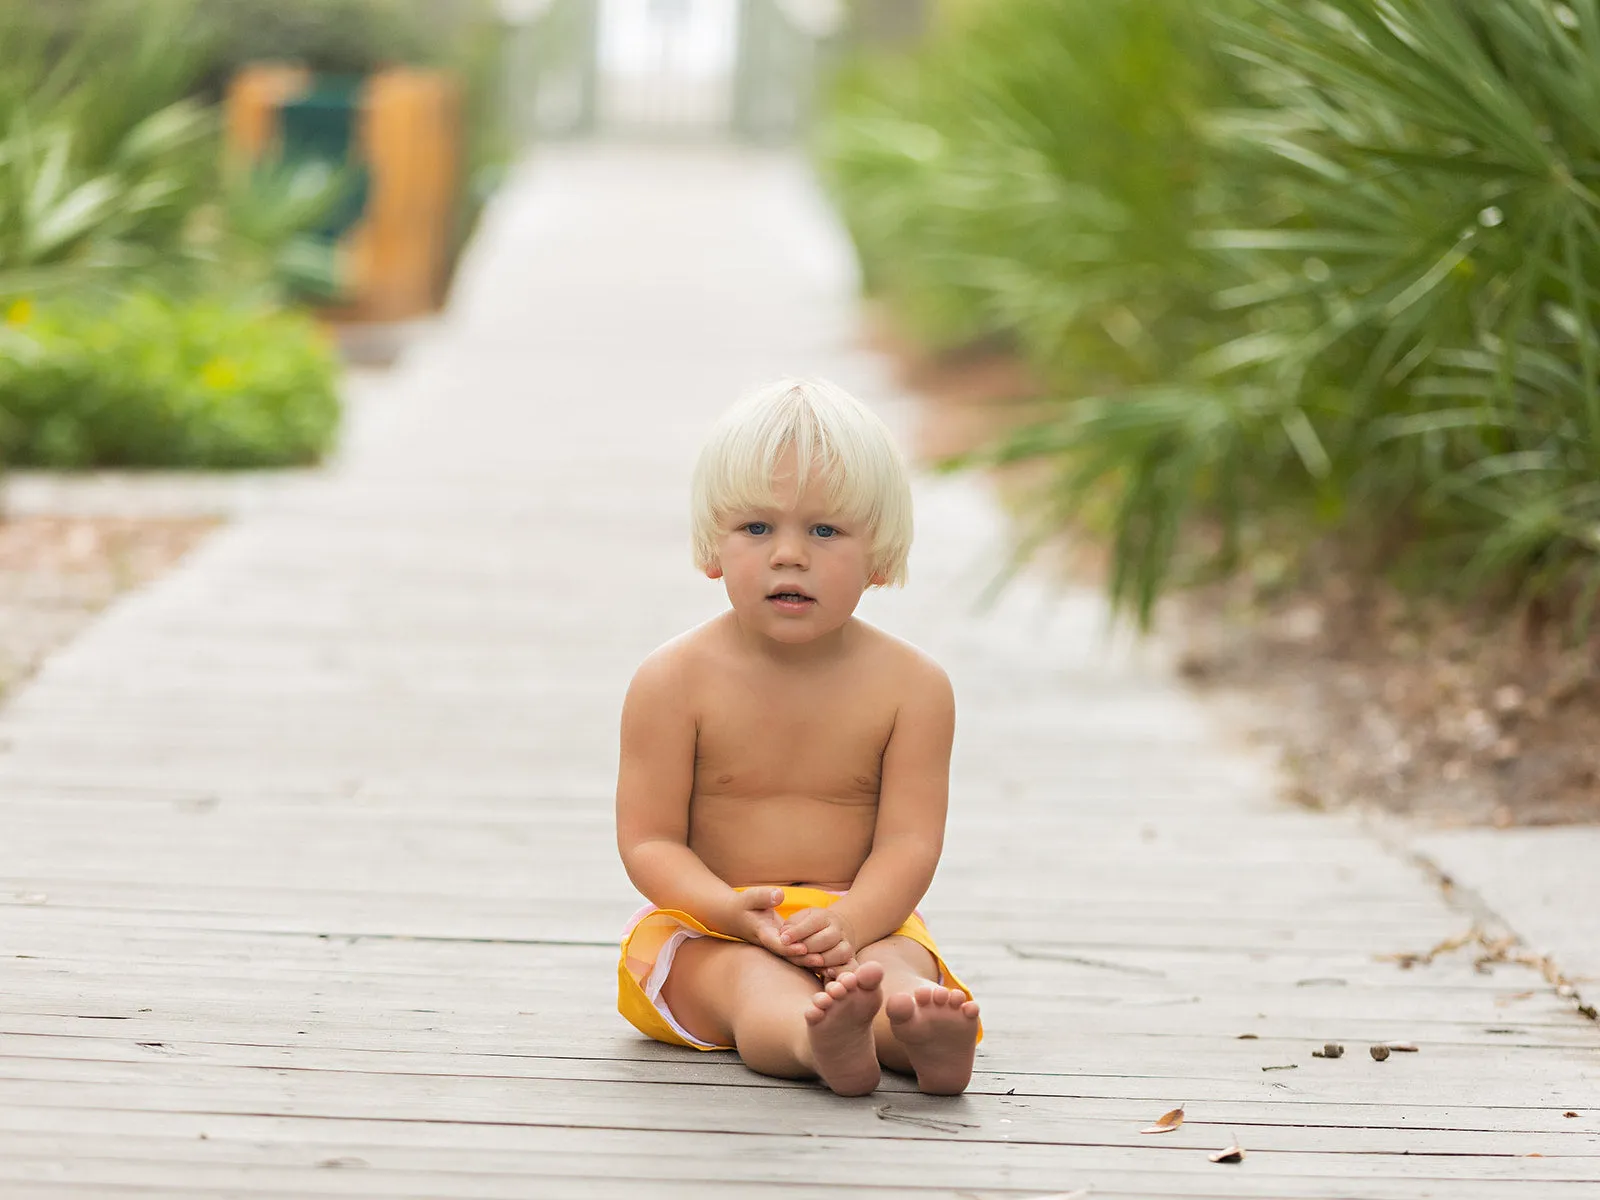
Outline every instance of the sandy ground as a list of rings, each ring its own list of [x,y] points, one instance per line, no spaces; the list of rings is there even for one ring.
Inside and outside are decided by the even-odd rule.
[[[119,594],[153,580],[175,564],[219,523],[213,518],[129,518],[23,515],[0,522],[0,696],[28,677],[50,652],[67,642]]]

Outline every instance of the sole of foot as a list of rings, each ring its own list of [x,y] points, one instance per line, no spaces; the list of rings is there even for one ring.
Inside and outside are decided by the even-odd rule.
[[[839,1095],[852,1096],[868,1094],[877,1087],[881,1074],[872,1033],[872,1023],[883,1002],[881,987],[884,973],[881,964],[867,963],[854,972],[846,972],[813,996],[811,1007],[804,1013],[815,1067],[824,1084]]]
[[[926,986],[887,998],[885,1010],[897,1041],[905,1050],[915,1072],[920,1090],[930,1094],[953,1095],[963,1092],[971,1078],[979,1026],[979,1005],[957,990]]]

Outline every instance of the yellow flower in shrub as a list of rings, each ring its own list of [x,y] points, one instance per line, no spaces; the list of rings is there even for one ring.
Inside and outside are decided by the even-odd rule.
[[[33,313],[33,303],[29,298],[23,297],[14,301],[5,311],[5,323],[11,326],[21,326],[26,324],[31,320]]]
[[[236,387],[241,380],[241,373],[237,364],[231,358],[219,357],[209,361],[202,367],[200,375],[201,382],[209,389],[221,391]]]

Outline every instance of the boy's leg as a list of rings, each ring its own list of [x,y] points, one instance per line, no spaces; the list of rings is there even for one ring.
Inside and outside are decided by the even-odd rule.
[[[926,948],[904,936],[892,935],[861,950],[856,957],[860,963],[876,962],[883,966],[885,1002],[873,1025],[879,1061],[889,1069],[916,1075],[921,1091],[937,1094],[957,1094],[965,1090],[971,1075],[977,1038],[979,1006],[960,991],[940,986],[936,959]]]
[[[705,1042],[735,1045],[745,1065],[761,1073],[786,1078],[818,1078],[840,1095],[858,1095],[873,1091],[879,1080],[879,1062],[874,1048],[873,1021],[882,1003],[882,969],[874,964],[823,986],[814,975],[757,946],[701,937],[680,945],[663,988],[663,997],[682,1027]]]

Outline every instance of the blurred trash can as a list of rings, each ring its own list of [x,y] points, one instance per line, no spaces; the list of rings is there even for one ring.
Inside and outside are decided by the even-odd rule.
[[[345,184],[335,204],[308,233],[326,252],[337,298],[325,315],[340,320],[392,320],[430,313],[441,304],[452,264],[455,215],[462,191],[461,92],[454,79],[436,70],[394,68],[366,76],[320,76],[283,64],[258,64],[241,70],[230,83],[225,106],[228,153],[247,162],[276,161],[290,167],[318,163],[337,173]]]

